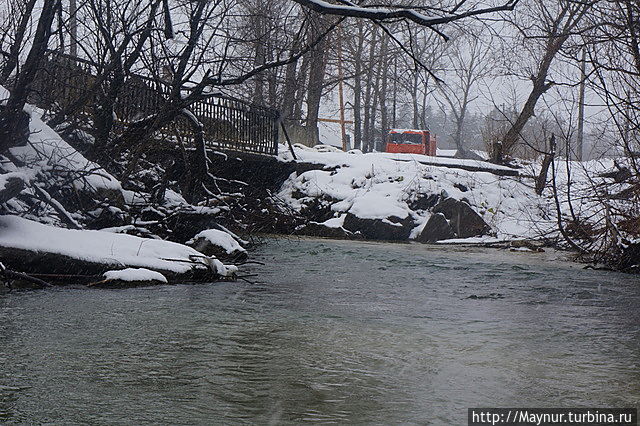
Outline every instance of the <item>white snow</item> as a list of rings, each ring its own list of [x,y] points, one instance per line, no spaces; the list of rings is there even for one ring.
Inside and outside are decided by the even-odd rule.
[[[495,171],[508,171],[513,172],[514,168],[498,165],[483,161],[451,158],[447,157],[436,157],[419,154],[401,153],[371,152],[371,153],[362,154],[366,161],[373,164],[383,158],[394,160],[401,162],[418,162],[426,165],[443,166],[452,166],[450,167],[462,166],[478,168]],[[295,153],[299,161],[317,164],[325,164],[331,166],[344,164],[344,152],[338,148],[326,145],[318,145],[311,148],[298,144],[294,144]],[[279,154],[278,158],[282,161],[290,161],[293,159],[288,146],[281,145],[279,148]],[[438,152],[448,152],[446,150]]]
[[[72,230],[54,227],[14,216],[5,215],[0,217],[0,246],[11,248],[54,253],[68,256],[76,259],[117,266],[145,268],[176,273],[185,273],[194,268],[206,268],[214,266],[219,274],[226,276],[228,269],[216,259],[211,260],[199,252],[185,245],[167,241],[143,238],[125,234],[88,230]]]
[[[436,155],[439,157],[447,157],[452,158],[456,155],[457,151],[456,149],[443,149],[437,148],[436,151]]]
[[[190,244],[199,239],[204,239],[208,241],[212,244],[216,246],[220,247],[225,250],[228,255],[236,251],[245,252],[247,251],[229,234],[220,230],[212,229],[202,231],[193,237],[187,244]]]
[[[343,214],[338,217],[332,218],[325,221],[321,223],[320,224],[325,226],[329,228],[342,228],[344,224],[344,221],[346,217],[346,214]]]
[[[108,280],[117,280],[129,282],[138,281],[156,281],[164,283],[167,283],[167,279],[161,273],[147,269],[141,268],[125,268],[127,269],[108,271],[102,275]]]

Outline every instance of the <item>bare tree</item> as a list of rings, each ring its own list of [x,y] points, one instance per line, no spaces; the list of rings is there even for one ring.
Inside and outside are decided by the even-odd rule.
[[[438,92],[442,98],[440,102],[441,106],[448,108],[453,117],[455,130],[452,138],[457,149],[456,157],[465,158],[472,158],[472,153],[468,151],[465,142],[465,122],[468,112],[471,103],[478,98],[477,89],[481,80],[489,77],[490,70],[496,65],[491,54],[491,39],[483,39],[483,34],[469,30],[454,39],[451,47],[447,50],[444,58],[445,62],[444,67],[449,74],[444,83],[438,84]]]
[[[556,84],[549,76],[553,62],[567,40],[581,31],[580,24],[587,13],[598,0],[585,1],[579,0],[562,0],[558,1],[540,0],[534,0],[529,8],[508,19],[519,33],[520,44],[523,48],[523,53],[535,59],[529,77],[532,83],[532,88],[518,115],[498,145],[493,148],[491,155],[493,161],[497,161],[499,157],[509,154],[518,141],[521,133],[528,120],[534,115],[536,105],[541,96]]]
[[[59,0],[44,0],[32,44],[26,59],[12,86],[11,94],[0,114],[0,154],[12,146],[23,143],[25,135],[18,134],[22,131],[19,127],[24,126],[23,111],[32,84],[34,80],[40,63],[45,54],[52,32],[52,25],[55,15],[56,7],[59,7]],[[29,8],[23,13],[30,13]]]

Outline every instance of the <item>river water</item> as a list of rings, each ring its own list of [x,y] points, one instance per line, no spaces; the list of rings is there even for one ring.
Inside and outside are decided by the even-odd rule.
[[[255,256],[267,265],[250,267],[258,283],[224,283],[113,290],[71,288],[0,294],[0,423],[129,424],[175,424],[340,422],[378,424],[466,424],[467,406],[640,407],[640,279],[636,276],[588,270],[558,259],[558,253],[514,253],[498,250],[338,241],[272,239],[261,246]]]

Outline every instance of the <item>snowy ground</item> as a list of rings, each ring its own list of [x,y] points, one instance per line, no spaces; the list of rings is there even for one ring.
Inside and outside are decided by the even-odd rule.
[[[293,209],[301,211],[316,199],[329,204],[336,218],[327,221],[326,226],[339,226],[341,218],[348,212],[362,218],[383,219],[393,216],[403,219],[411,216],[415,225],[412,236],[417,236],[431,214],[428,210],[416,210],[411,208],[412,202],[431,194],[444,194],[459,200],[466,200],[471,206],[491,227],[496,239],[536,238],[553,231],[555,222],[552,207],[546,199],[535,196],[532,179],[503,177],[487,172],[471,172],[458,169],[421,164],[420,160],[425,156],[405,154],[369,153],[320,152],[314,149],[295,148],[299,161],[324,165],[326,170],[309,171],[298,176],[294,174],[285,182],[279,195]],[[426,157],[430,161],[440,162],[444,165],[449,163],[479,165],[498,170],[504,167],[472,160]],[[290,160],[291,154],[285,149],[281,149],[281,159]]]

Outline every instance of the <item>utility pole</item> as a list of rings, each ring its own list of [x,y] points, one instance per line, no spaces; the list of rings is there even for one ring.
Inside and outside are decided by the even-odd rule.
[[[340,114],[341,134],[343,151],[347,151],[346,125],[345,118],[344,98],[343,89],[343,81],[344,77],[342,63],[342,31],[340,26],[338,26],[337,36],[338,38],[337,49],[338,47],[338,76],[339,80],[338,82],[339,102]]]
[[[584,124],[585,91],[586,81],[586,48],[583,47],[580,71],[581,71],[581,79],[579,89],[578,121],[577,138],[576,157],[578,161],[583,161]]]

